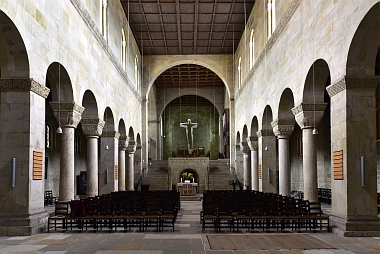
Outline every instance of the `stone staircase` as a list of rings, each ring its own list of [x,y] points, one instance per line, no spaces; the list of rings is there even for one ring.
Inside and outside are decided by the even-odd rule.
[[[210,174],[209,181],[210,179],[209,188],[211,190],[232,190],[234,186],[230,185],[229,186],[229,181],[235,178],[230,174],[230,167],[228,163],[230,159],[219,159],[217,160],[210,160],[209,166]]]
[[[217,160],[210,160],[209,167],[210,171],[210,175],[209,180],[210,180],[209,187],[212,190],[231,190],[233,189],[232,185],[229,185],[229,180],[233,180],[233,176],[230,173],[229,161],[228,159],[219,159]],[[151,166],[150,164],[148,172],[143,179],[142,182],[143,185],[149,185],[149,190],[168,190],[167,177],[168,160],[162,161],[152,161]]]
[[[168,183],[167,185],[168,180],[167,171],[168,167],[168,163],[167,159],[162,161],[152,161],[147,173],[143,179],[142,182],[143,185],[149,185],[149,190],[168,190]]]

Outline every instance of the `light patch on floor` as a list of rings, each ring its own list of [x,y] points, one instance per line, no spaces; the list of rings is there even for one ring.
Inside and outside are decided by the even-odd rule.
[[[51,235],[45,238],[45,239],[54,240],[64,239],[71,236],[71,234],[53,234],[55,235]]]
[[[361,244],[359,245],[367,249],[372,250],[380,250],[380,244]]]
[[[8,238],[5,240],[24,240],[28,238],[30,236],[16,236],[14,237]]]
[[[65,245],[69,244],[74,241],[76,240],[74,239],[62,239],[56,240],[50,239],[46,239],[44,240],[43,240],[39,242],[35,243],[35,245]]]
[[[141,249],[143,245],[141,244],[117,244],[115,248],[112,250],[139,250]]]
[[[27,253],[35,252],[41,249],[46,247],[48,245],[17,245],[15,246],[11,246],[1,249],[1,253],[18,253],[29,252]]]

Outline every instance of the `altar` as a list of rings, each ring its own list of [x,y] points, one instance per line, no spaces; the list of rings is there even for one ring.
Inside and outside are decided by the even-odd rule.
[[[195,196],[197,192],[197,188],[198,184],[196,183],[178,183],[177,186],[178,191],[179,189],[180,195],[189,196]]]

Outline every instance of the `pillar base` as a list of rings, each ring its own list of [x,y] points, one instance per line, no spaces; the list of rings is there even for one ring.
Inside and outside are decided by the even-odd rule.
[[[0,216],[0,236],[28,236],[33,234],[42,233],[46,231],[48,218],[48,213],[44,210],[33,214],[12,214],[8,216]]]
[[[376,216],[364,216],[348,217],[344,218],[336,216],[330,216],[330,223],[333,228],[333,232],[339,235],[347,237],[375,237],[380,236],[380,230],[379,232],[380,224],[380,218]]]

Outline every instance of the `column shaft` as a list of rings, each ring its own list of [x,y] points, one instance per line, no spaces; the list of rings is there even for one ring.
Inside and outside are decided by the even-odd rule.
[[[278,139],[279,159],[279,194],[285,196],[290,196],[290,191],[291,187],[290,185],[291,181],[290,174],[290,164],[289,143],[289,139],[287,138],[280,138]]]
[[[127,164],[127,170],[125,178],[126,184],[126,190],[129,191],[133,191],[134,189],[134,153],[128,153]]]
[[[125,185],[125,165],[126,167],[125,159],[126,161],[125,154],[125,149],[119,149],[119,158],[118,162],[119,164],[118,168],[119,172],[118,179],[118,190],[120,191],[124,191],[126,186]]]
[[[71,127],[64,127],[62,131],[62,143],[60,159],[60,176],[59,197],[59,201],[68,201],[74,199],[74,131],[75,129]]]
[[[245,153],[243,153],[243,165],[244,183],[243,181],[244,187],[242,188],[247,189],[247,187],[250,187],[251,179],[251,157],[249,152]]]
[[[93,197],[99,194],[98,191],[98,137],[87,137],[87,196],[92,197]]]
[[[258,151],[256,150],[252,150],[251,153],[251,168],[252,188],[250,189],[257,191],[259,191],[259,185],[258,168]]]
[[[317,170],[317,159],[315,139],[315,135],[312,134],[312,128],[305,128],[302,130],[303,140],[303,165],[304,187],[304,199],[312,201],[318,201],[318,193]]]

